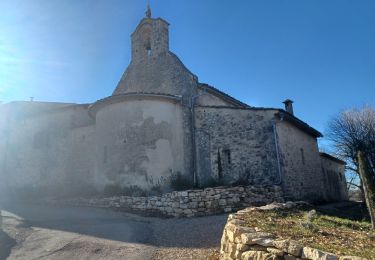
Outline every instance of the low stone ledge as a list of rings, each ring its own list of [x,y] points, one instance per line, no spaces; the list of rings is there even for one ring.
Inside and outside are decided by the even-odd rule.
[[[236,210],[250,206],[255,206],[264,205],[274,202],[283,202],[283,194],[280,186],[237,186],[235,187],[219,187],[181,191],[174,191],[170,193],[166,193],[160,196],[143,197],[118,196],[106,198],[82,198],[58,200],[58,199],[48,201],[54,204],[66,204],[70,205],[95,207],[112,208],[123,211],[133,212],[141,215],[154,216],[177,217],[192,217],[209,215],[232,212]]]
[[[241,260],[272,260],[281,259],[292,260],[301,259],[324,260],[366,260],[364,258],[353,256],[340,256],[317,249],[301,245],[296,241],[288,239],[278,239],[275,235],[262,231],[256,227],[248,227],[244,226],[246,223],[244,219],[245,215],[255,210],[264,210],[289,209],[300,206],[306,206],[307,202],[287,202],[285,203],[274,203],[260,207],[252,207],[241,210],[236,213],[229,215],[227,223],[225,226],[221,240],[220,257],[221,260],[232,260],[236,259]]]

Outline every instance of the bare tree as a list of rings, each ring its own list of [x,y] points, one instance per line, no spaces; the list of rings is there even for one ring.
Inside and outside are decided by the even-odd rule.
[[[338,116],[331,121],[329,125],[329,137],[334,144],[338,155],[347,162],[347,168],[352,174],[357,175],[359,179],[359,183],[353,182],[354,178],[351,177],[349,185],[356,186],[361,190],[364,196],[370,213],[374,213],[375,197],[375,124],[375,109],[369,106],[366,106],[361,109],[352,109],[341,112]],[[372,217],[372,222],[374,226],[374,214],[370,214]],[[364,182],[366,186],[364,190]]]
[[[362,182],[366,202],[371,220],[373,230],[375,227],[375,187],[374,174],[374,170],[373,168],[372,170],[369,162],[367,158],[362,152],[363,151],[359,151],[358,154],[358,159],[359,171]]]

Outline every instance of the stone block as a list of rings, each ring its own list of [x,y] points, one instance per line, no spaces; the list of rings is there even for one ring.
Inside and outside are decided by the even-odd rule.
[[[295,256],[291,255],[285,255],[283,256],[284,260],[296,260],[297,258]]]
[[[225,206],[227,203],[225,199],[220,199],[219,202],[220,207],[221,206]]]
[[[338,256],[327,252],[309,247],[304,247],[302,253],[302,258],[312,259],[317,260],[338,260],[339,258]]]
[[[299,257],[302,255],[302,251],[303,247],[295,241],[287,239],[285,240],[276,240],[273,242],[273,246],[277,248],[282,250],[287,253],[293,255],[297,257]]]
[[[198,203],[196,202],[190,202],[190,207],[193,208],[197,208],[198,207]]]
[[[274,245],[273,244],[274,240],[273,239],[265,238],[260,238],[258,239],[253,239],[253,242],[258,245],[266,247],[270,247]]]
[[[339,260],[366,260],[366,258],[359,257],[355,256],[341,256],[340,255]]]
[[[178,208],[174,208],[174,212],[178,214],[181,214],[183,211],[183,209]]]
[[[282,256],[284,255],[284,251],[280,250],[281,249],[272,248],[268,248],[265,250],[270,253],[278,256]]]
[[[278,258],[277,256],[263,251],[246,251],[248,252],[244,252],[241,257],[242,260],[277,260]]]
[[[239,243],[241,244],[237,244],[237,250],[242,252],[247,251],[251,248],[249,247],[251,246],[243,244]]]
[[[256,244],[255,240],[256,241],[260,239],[267,239],[274,238],[274,235],[269,233],[263,232],[252,232],[254,233],[249,233],[241,234],[241,241],[243,244],[252,245]]]

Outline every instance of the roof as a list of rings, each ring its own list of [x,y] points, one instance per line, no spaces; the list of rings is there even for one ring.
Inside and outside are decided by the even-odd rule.
[[[316,138],[321,137],[323,137],[322,133],[310,126],[306,123],[299,119],[293,115],[285,111],[286,110],[279,109],[279,113],[278,111],[275,115],[280,118],[280,119],[288,122],[292,124],[301,130],[307,133]]]
[[[306,123],[282,109],[275,108],[259,107],[241,107],[219,106],[197,106],[200,107],[205,108],[226,109],[252,110],[257,111],[261,110],[266,111],[273,111],[278,112],[274,114],[279,118],[292,124],[301,130],[312,136],[316,138],[324,136],[319,132],[319,131],[310,126]]]
[[[320,152],[320,156],[325,157],[325,158],[336,162],[343,165],[346,165],[346,162],[338,158],[326,153],[322,152]]]
[[[157,98],[167,100],[170,102],[181,102],[181,96],[160,93],[138,92],[132,92],[130,93],[118,94],[106,97],[97,101],[89,106],[89,112],[90,116],[94,117],[94,116],[98,110],[107,105],[121,102],[128,99],[140,98],[147,99],[152,99]]]
[[[26,117],[49,113],[52,111],[59,111],[63,109],[67,109],[83,105],[71,103],[54,102],[36,101],[13,101],[8,103],[0,105],[2,106],[0,107],[5,109],[10,113],[19,117]]]
[[[249,108],[250,106],[245,103],[242,102],[229,95],[224,92],[223,92],[216,88],[205,83],[199,83],[198,87],[204,89],[208,92],[221,98],[233,104],[237,105],[241,107]]]

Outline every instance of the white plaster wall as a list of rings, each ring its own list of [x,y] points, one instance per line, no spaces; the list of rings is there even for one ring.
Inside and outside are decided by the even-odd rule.
[[[72,129],[69,136],[70,140],[71,150],[69,156],[69,168],[67,172],[68,182],[71,183],[73,190],[79,190],[82,192],[92,192],[92,189],[96,188],[101,185],[98,181],[95,170],[96,153],[95,152],[96,145],[95,144],[95,125],[88,125]]]
[[[87,107],[81,106],[75,106],[65,109],[52,110],[45,113],[40,113],[36,115],[14,118],[9,123],[9,131],[4,148],[2,174],[7,187],[15,191],[59,194],[73,192],[81,192],[85,186],[83,180],[90,180],[89,175],[94,173],[93,168],[94,160],[92,156],[95,156],[94,149],[94,132],[93,121],[89,117],[87,111]],[[85,142],[79,142],[78,140],[82,134],[87,134],[87,138]]]
[[[5,106],[0,104],[0,197],[5,191],[5,178],[4,174],[5,170],[5,158],[6,144],[7,138],[6,140],[7,132],[7,115]]]
[[[165,186],[169,185],[170,175],[178,172],[182,173],[184,164],[184,154],[182,112],[181,105],[158,99],[152,100],[146,100],[138,99],[136,100],[127,100],[120,103],[109,104],[98,111],[96,115],[96,135],[97,145],[96,149],[97,155],[97,175],[102,177],[103,186],[110,184],[117,184],[124,187],[129,186],[137,186],[143,189],[148,189],[154,186]]]
[[[66,126],[69,116],[64,114],[49,114],[41,116],[35,117],[30,117],[20,120],[15,121],[11,126],[11,131],[8,137],[8,141],[6,151],[6,172],[8,185],[15,188],[29,187],[34,188],[42,186],[57,185],[62,185],[65,174],[64,167],[65,169],[68,150],[68,131]],[[40,143],[37,139],[43,140]]]

